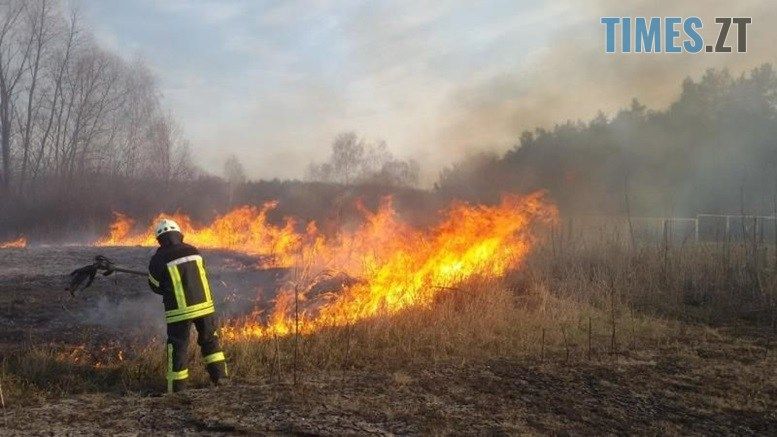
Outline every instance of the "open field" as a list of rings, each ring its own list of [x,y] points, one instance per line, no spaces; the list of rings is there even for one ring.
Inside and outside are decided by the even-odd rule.
[[[762,339],[745,338],[712,332],[706,341],[681,340],[654,351],[631,354],[613,359],[587,361],[578,358],[568,363],[558,357],[542,362],[536,359],[487,359],[472,363],[440,363],[393,372],[382,370],[307,371],[294,386],[290,375],[246,380],[231,388],[199,389],[171,397],[140,394],[88,393],[42,403],[32,407],[12,408],[7,414],[8,430],[21,433],[33,432],[78,433],[150,432],[311,433],[329,435],[379,433],[543,433],[569,431],[580,433],[711,433],[770,434],[776,425],[774,367],[777,363],[771,344]]]
[[[302,1],[184,0],[172,1],[0,0],[0,437],[20,435],[706,435],[777,435],[777,73],[775,1],[571,1]]]
[[[92,433],[143,432],[364,434],[369,433],[423,434],[432,433],[699,433],[768,434],[777,428],[777,359],[773,324],[774,283],[770,252],[762,247],[753,252],[742,246],[645,247],[635,251],[613,240],[570,244],[558,236],[539,248],[519,269],[503,278],[474,280],[451,289],[429,306],[303,336],[265,339],[235,338],[225,344],[235,382],[230,387],[206,388],[205,377],[193,352],[191,366],[195,389],[172,396],[163,396],[163,328],[159,301],[137,277],[100,277],[94,287],[72,300],[63,289],[61,272],[88,261],[97,250],[128,266],[143,267],[149,249],[73,247],[0,250],[0,350],[2,357],[3,416],[0,420],[4,433]],[[256,269],[256,259],[223,251],[206,251],[211,277],[224,316],[236,321],[269,302],[285,271]]]

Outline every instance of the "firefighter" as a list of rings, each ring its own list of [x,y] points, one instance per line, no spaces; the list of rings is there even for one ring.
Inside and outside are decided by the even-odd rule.
[[[167,328],[166,358],[167,368],[167,393],[177,392],[185,388],[188,376],[187,353],[190,325],[194,324],[197,331],[197,338],[210,379],[215,385],[226,383],[227,371],[224,353],[220,347],[215,317],[215,308],[202,258],[197,248],[183,242],[183,236],[177,223],[168,219],[162,219],[158,224],[155,231],[156,238],[160,246],[150,260],[148,281],[152,291],[162,296],[164,305]]]

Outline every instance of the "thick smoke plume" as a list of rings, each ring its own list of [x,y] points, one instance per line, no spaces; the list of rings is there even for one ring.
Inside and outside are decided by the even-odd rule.
[[[546,31],[552,33],[544,49],[526,55],[528,59],[521,68],[511,71],[500,71],[488,77],[461,85],[450,95],[449,107],[441,121],[441,146],[466,155],[483,144],[491,150],[498,150],[515,144],[521,132],[539,127],[549,128],[566,120],[591,119],[600,111],[611,116],[635,98],[653,109],[665,109],[680,93],[679,83],[686,77],[700,78],[708,68],[741,71],[756,67],[762,63],[777,61],[771,46],[777,38],[777,10],[771,2],[757,1],[730,2],[718,0],[701,3],[690,1],[653,1],[619,2],[608,0],[562,1],[554,8],[556,13],[546,18]],[[714,17],[754,17],[748,31],[748,54],[694,54],[604,55],[604,30],[599,21],[602,16],[701,17],[705,24],[702,33],[706,41],[715,41],[719,27],[714,22]]]
[[[489,154],[477,155],[444,171],[438,184],[438,192],[453,198],[493,199],[502,191],[526,191],[541,187],[549,190],[566,213],[601,214],[634,214],[651,216],[688,215],[703,213],[748,213],[771,214],[775,208],[777,155],[774,139],[777,132],[777,75],[769,63],[740,75],[724,70],[708,70],[700,80],[686,79],[681,86],[681,95],[665,110],[651,110],[635,99],[629,107],[610,117],[601,113],[587,122],[566,122],[549,130],[541,129],[523,132],[517,146],[503,155]]]

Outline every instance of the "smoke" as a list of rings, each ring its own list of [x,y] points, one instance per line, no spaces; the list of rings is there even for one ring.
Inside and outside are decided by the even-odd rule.
[[[124,332],[128,338],[163,336],[165,331],[163,309],[159,298],[149,292],[145,294],[119,298],[102,295],[94,302],[85,307],[84,322],[91,325],[99,326],[113,332]]]
[[[735,3],[723,0],[702,2],[641,0],[632,2],[620,2],[613,0],[589,0],[560,3],[561,12],[542,29],[553,35],[541,49],[525,55],[527,59],[521,68],[509,72],[501,71],[476,82],[463,84],[452,91],[447,101],[449,110],[440,122],[439,144],[459,156],[476,146],[499,150],[515,145],[521,132],[539,127],[551,127],[566,120],[591,119],[600,110],[609,115],[626,106],[635,97],[650,108],[662,109],[679,95],[681,81],[688,76],[699,78],[707,68],[728,68],[733,71],[743,71],[777,59],[770,44],[777,39],[777,8],[769,1],[744,1]],[[719,25],[714,23],[714,17],[754,17],[748,29],[748,52],[744,54],[604,54],[604,29],[600,22],[601,16],[701,17],[705,25],[702,31],[706,44],[715,41]],[[733,29],[729,36],[729,45],[735,36]]]
[[[570,119],[589,119],[600,109],[610,114],[637,97],[651,108],[661,108],[678,95],[680,81],[687,76],[699,77],[709,66],[741,71],[774,59],[768,44],[775,39],[775,9],[769,0],[724,1],[596,0],[541,2],[501,1],[484,2],[395,0],[366,2],[241,2],[224,6],[188,1],[186,7],[121,3],[121,22],[138,26],[115,26],[116,8],[93,7],[99,40],[119,41],[118,49],[129,50],[131,42],[152,59],[167,101],[180,119],[200,163],[206,170],[217,171],[231,152],[240,156],[249,178],[301,177],[310,162],[324,160],[332,140],[341,132],[358,131],[373,141],[384,140],[398,157],[415,159],[422,165],[421,183],[431,187],[440,169],[476,150],[503,151],[516,143],[521,131]],[[605,55],[601,16],[698,16],[705,20],[704,36],[709,42],[717,31],[714,16],[751,16],[748,54],[707,54]]]
[[[117,273],[108,278],[97,277],[93,285],[79,294],[78,322],[98,327],[102,330],[125,339],[165,338],[164,310],[161,297],[151,292],[144,278]],[[286,269],[274,269],[262,270],[258,268],[259,261],[257,257],[222,251],[204,250],[203,255],[207,264],[210,285],[220,318],[225,319],[244,316],[257,311],[267,311],[287,275]],[[101,248],[112,253],[114,261],[123,265],[142,265],[148,262],[149,252],[146,248]],[[92,249],[72,249],[78,253]]]

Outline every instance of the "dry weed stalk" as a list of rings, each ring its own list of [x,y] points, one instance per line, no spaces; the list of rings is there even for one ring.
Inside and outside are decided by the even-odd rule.
[[[592,340],[592,319],[589,315],[588,319],[588,323],[587,342],[587,358],[590,362],[591,358]]]
[[[0,381],[0,406],[1,406],[3,410],[3,414],[4,422],[6,427],[8,426],[7,413],[4,397],[3,388],[3,383],[1,378]]]

